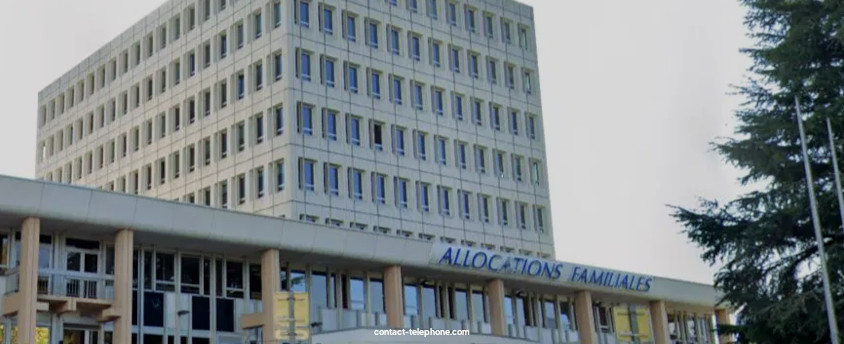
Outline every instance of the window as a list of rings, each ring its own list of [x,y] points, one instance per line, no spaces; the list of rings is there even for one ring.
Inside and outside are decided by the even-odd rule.
[[[322,29],[324,33],[329,34],[333,34],[333,9],[324,6],[322,13]]]
[[[433,104],[435,112],[438,116],[443,116],[444,112],[443,95],[443,91],[442,89],[434,88],[433,91]]]
[[[274,69],[273,67],[274,79],[279,81],[282,77],[283,64],[282,63],[282,55],[279,51],[279,53],[275,53],[273,56],[273,63]]]
[[[305,27],[309,27],[309,2],[300,0],[298,2],[298,15],[299,25]]]
[[[526,50],[528,49],[528,44],[529,46],[528,39],[528,32],[527,34],[528,28],[526,27],[519,27],[519,45],[521,49]]]
[[[256,143],[260,143],[263,142],[264,138],[264,119],[262,114],[259,114],[255,116],[255,129]]]
[[[227,134],[226,130],[222,130],[219,134],[218,138],[219,142],[220,152],[220,159],[226,158],[228,149],[227,150],[228,145],[228,141]]]
[[[407,2],[408,9],[413,13],[417,13],[418,11],[418,0],[406,0]]]
[[[466,7],[465,12],[466,29],[470,32],[474,33],[476,31],[475,14],[475,10],[472,8]]]
[[[261,90],[263,86],[263,65],[261,62],[257,62],[259,63],[256,63],[254,68],[255,86],[255,90]]]
[[[441,186],[438,186],[438,196],[440,215],[447,216],[451,216],[450,209],[451,209],[450,204],[450,188],[445,187]]]
[[[453,26],[457,26],[457,4],[453,2],[449,2],[447,6],[447,15],[449,24]]]
[[[423,102],[422,85],[418,83],[414,82],[412,83],[411,83],[413,90],[413,100],[412,98],[414,108],[418,110],[423,110]]]
[[[484,17],[484,32],[485,36],[489,38],[493,38],[493,16],[490,14],[486,14]]]
[[[227,55],[227,36],[225,32],[221,32],[219,36],[219,58],[222,59],[226,57]]]
[[[526,94],[532,94],[533,90],[532,85],[532,75],[531,71],[527,70],[523,70],[523,88]]]
[[[475,146],[475,167],[477,172],[480,173],[486,173],[486,167],[485,154],[486,156],[485,148],[480,146]]]
[[[522,157],[514,155],[512,159],[513,179],[519,182],[523,181],[522,163],[523,159]]]
[[[196,149],[194,145],[190,145],[188,149],[188,166],[189,172],[193,172],[195,170],[196,160]]]
[[[395,153],[401,156],[405,156],[405,144],[404,139],[405,133],[405,129],[401,127],[394,127],[393,132],[393,149]]]
[[[460,215],[463,219],[467,220],[471,219],[470,201],[471,197],[471,193],[464,191],[458,191],[460,207]]]
[[[400,208],[408,208],[408,199],[407,190],[408,180],[399,178],[394,178],[395,191],[396,195],[396,205]]]
[[[277,105],[274,110],[275,118],[275,131],[277,136],[283,134],[284,128],[284,123],[283,108],[281,105]]]
[[[326,168],[326,192],[333,196],[339,196],[339,166],[331,164],[328,164]]]
[[[334,87],[335,83],[335,75],[334,71],[335,61],[330,58],[324,58],[323,69],[323,80],[327,87]]]
[[[452,47],[450,51],[450,60],[449,60],[451,67],[452,72],[458,73],[460,72],[459,55],[459,49],[454,47]]]
[[[259,39],[262,35],[263,27],[262,15],[260,11],[259,11],[253,14],[253,31],[255,39]]]
[[[188,68],[189,76],[193,76],[195,75],[196,67],[196,56],[195,52],[191,51],[188,55]]]
[[[466,169],[467,167],[467,159],[466,148],[467,144],[463,142],[457,142],[456,145],[456,157],[458,166],[462,169]]]
[[[500,178],[504,178],[505,174],[504,170],[505,170],[504,163],[505,165],[505,154],[503,151],[495,150],[493,154],[494,160],[494,169],[495,175]]]
[[[346,16],[345,25],[345,35],[346,39],[352,42],[356,42],[356,17],[353,15],[348,15]]]
[[[434,19],[437,19],[438,15],[437,0],[427,0],[427,15]]]
[[[297,117],[298,127],[298,132],[302,133],[306,135],[313,135],[312,116],[312,106],[310,105],[300,103],[298,107],[299,113]]]
[[[196,118],[196,102],[194,98],[190,98],[188,101],[188,118],[189,124],[191,124],[195,122]]]
[[[411,58],[415,61],[420,61],[420,37],[416,35],[412,35],[410,39],[410,50]]]
[[[220,98],[220,107],[223,108],[227,106],[227,99],[228,93],[226,80],[219,83],[219,88],[220,94],[219,92]]]
[[[511,109],[509,118],[510,130],[511,134],[515,135],[519,135],[519,125],[518,112],[514,110],[512,110]]]
[[[202,147],[204,154],[204,165],[206,166],[210,165],[211,157],[211,142],[210,138],[205,138],[203,141],[203,147]]]
[[[443,137],[437,137],[436,141],[437,145],[437,152],[436,150],[437,157],[437,161],[439,164],[444,166],[447,165],[447,139]]]
[[[238,200],[238,204],[244,204],[246,199],[246,180],[245,175],[242,174],[237,176],[238,188],[237,192]]]
[[[385,182],[386,176],[379,174],[373,174],[373,201],[379,204],[386,204],[386,187]]]
[[[470,76],[476,79],[479,77],[479,68],[478,61],[479,59],[478,54],[470,52],[468,55],[469,72]]]
[[[346,72],[346,86],[351,93],[357,93],[358,85],[358,79],[357,77],[358,67],[353,65],[347,65]]]
[[[517,227],[520,229],[526,229],[527,225],[526,224],[526,211],[527,205],[523,203],[519,202],[515,202],[516,208],[516,213]]]
[[[300,178],[300,188],[309,191],[314,191],[314,166],[315,162],[313,160],[305,159],[300,159],[300,172],[299,170]]]
[[[337,141],[337,113],[330,110],[325,110],[325,117],[323,123],[323,132],[326,139],[333,141]]]
[[[509,89],[513,89],[515,88],[515,84],[514,67],[512,64],[505,64],[505,73],[506,85]]]
[[[206,68],[210,66],[211,62],[211,47],[210,42],[206,42],[203,47],[203,64],[204,68]]]
[[[532,160],[530,163],[530,172],[531,184],[535,185],[539,185],[540,184],[541,176],[541,171],[540,162],[536,160]]]
[[[361,119],[356,116],[347,115],[347,136],[350,144],[357,146],[360,146],[361,137],[360,136],[360,123]]]
[[[500,107],[496,105],[490,103],[490,124],[492,129],[499,131],[501,130],[500,119]]]
[[[282,18],[282,12],[281,5],[280,1],[274,1],[272,5],[273,15],[273,19],[274,27],[278,28],[281,24]]]
[[[534,209],[534,225],[537,231],[540,232],[544,233],[545,232],[545,228],[544,223],[545,223],[544,216],[544,208],[540,206],[535,206]]]
[[[264,170],[262,167],[258,167],[260,168],[257,168],[255,173],[257,194],[257,198],[261,198],[263,197],[265,192],[264,181]]]
[[[511,42],[511,35],[510,22],[502,18],[501,23],[502,38],[503,40],[506,44],[510,44]]]
[[[372,140],[371,145],[374,149],[379,151],[383,150],[383,130],[384,124],[379,122],[371,122],[371,133],[370,135]]]
[[[487,64],[487,77],[492,84],[497,84],[497,72],[496,61],[493,59],[488,59]]]
[[[362,183],[362,179],[363,171],[355,169],[349,169],[349,180],[350,186],[349,193],[349,197],[358,200],[363,200],[363,195],[362,190],[363,188]]]
[[[302,80],[309,81],[311,80],[311,75],[310,60],[311,56],[309,52],[301,51],[299,55],[299,61],[298,65],[299,69],[299,75]]]
[[[245,77],[243,73],[244,72],[241,72],[237,74],[237,98],[238,100],[244,98],[245,94]]]
[[[507,200],[499,198],[497,199],[497,203],[498,221],[501,226],[507,226],[509,222],[509,218],[508,209],[509,205]]]
[[[285,179],[284,160],[280,160],[275,163],[275,168],[276,182],[275,180],[276,185],[276,189],[277,191],[281,191],[284,189]]]
[[[454,94],[453,101],[453,103],[454,115],[457,120],[463,120],[463,96],[458,94]]]
[[[242,48],[244,44],[245,38],[244,26],[242,22],[240,22],[236,24],[236,38],[237,48],[240,49]]]
[[[426,160],[426,149],[425,144],[426,138],[426,134],[422,132],[416,132],[415,148],[416,154],[417,159],[422,160]]]
[[[420,212],[429,212],[430,210],[429,191],[430,185],[426,183],[418,182],[417,185],[417,195]]]
[[[479,125],[479,126],[483,124],[482,120],[481,107],[481,101],[479,100],[473,100],[472,103],[472,112],[473,120],[474,124]]]
[[[536,117],[528,114],[527,119],[527,133],[529,138],[532,139],[536,139]]]
[[[371,71],[370,76],[370,95],[374,98],[376,99],[380,99],[380,72],[375,71]]]
[[[432,41],[431,46],[431,57],[432,63],[435,67],[439,67],[441,66],[440,49],[440,43],[436,41]]]
[[[391,78],[392,84],[392,89],[391,95],[394,103],[400,105],[402,104],[402,85],[401,87],[402,82],[401,78],[399,78],[394,76]]]
[[[400,55],[400,40],[399,31],[397,28],[391,27],[390,30],[390,46],[391,52],[395,55]]]
[[[367,40],[368,45],[372,48],[378,48],[378,24],[375,22],[370,22],[368,26],[368,42]]]

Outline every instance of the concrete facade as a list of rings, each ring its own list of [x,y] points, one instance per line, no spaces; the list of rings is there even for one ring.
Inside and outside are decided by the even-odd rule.
[[[383,1],[282,1],[170,0],[39,93],[37,178],[110,190],[403,236],[458,243],[542,257],[553,257],[552,232],[532,8],[512,1],[387,0]]]
[[[727,310],[716,304],[718,296],[711,286],[652,276],[649,290],[636,290],[582,282],[567,275],[551,278],[453,266],[430,259],[440,243],[291,220],[66,185],[0,176],[0,263],[0,287],[5,287],[0,322],[5,343],[22,343],[23,334],[35,333],[36,343],[58,344],[61,339],[77,338],[79,343],[212,343],[273,342],[279,323],[268,324],[274,306],[267,294],[276,291],[307,292],[310,296],[310,333],[314,343],[377,342],[427,343],[432,337],[413,336],[380,338],[371,331],[390,328],[407,329],[468,330],[468,336],[443,338],[445,342],[476,343],[685,343],[706,344],[719,342],[714,332],[714,319],[727,324]],[[594,267],[565,262],[557,262],[571,268],[585,269]],[[132,340],[125,340],[128,321]],[[37,313],[34,323],[25,317]],[[24,288],[35,280],[35,289]],[[732,339],[723,335],[721,343]],[[38,300],[23,302],[24,297]]]

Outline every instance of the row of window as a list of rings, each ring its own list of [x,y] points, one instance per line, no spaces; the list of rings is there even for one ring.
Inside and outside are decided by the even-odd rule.
[[[513,29],[517,30],[518,40],[517,44],[523,50],[530,50],[530,27],[502,16],[496,19],[496,14],[490,11],[484,11],[479,7],[468,4],[461,6],[459,1],[453,0],[405,0],[407,9],[412,13],[420,13],[420,3],[424,1],[427,16],[435,20],[440,20],[439,13],[444,9],[446,13],[445,19],[450,26],[454,28],[463,27],[469,34],[480,34],[489,39],[499,39],[506,44],[513,44]],[[319,30],[326,34],[333,34],[335,30],[334,20],[337,9],[332,6],[319,2],[317,18]],[[350,11],[342,10],[342,37],[351,41],[357,41],[359,15]],[[311,27],[311,0],[297,0],[297,10],[295,20],[299,26],[307,28]],[[369,28],[371,20],[363,19],[367,31],[367,44],[378,43],[377,37],[371,37],[372,32],[378,32]],[[394,7],[399,7],[398,0],[384,0]]]
[[[166,48],[168,43],[180,39],[182,31],[192,31],[196,26],[196,5],[191,5],[181,14],[177,14],[157,29],[156,33],[150,33],[107,63],[49,102],[49,106],[42,106],[40,110],[40,121],[41,125],[61,114],[97,91],[106,87],[106,83],[115,80],[120,75],[127,73],[131,67],[140,65],[142,60],[152,57],[155,52]],[[229,43],[227,31],[220,32],[215,39],[218,60],[226,57],[229,49],[241,49],[247,40],[247,30],[249,30],[249,41],[259,39],[265,30],[280,27],[282,18],[280,1],[274,1],[267,5],[265,10],[273,12],[271,26],[263,20],[262,8],[255,10],[247,19],[236,22],[230,30],[235,40]],[[421,35],[409,31],[407,37],[409,57],[417,61],[421,58]],[[394,54],[401,54],[401,29],[388,25],[389,49]],[[357,33],[355,22],[357,15],[344,10],[344,36],[350,40],[355,40]],[[430,63],[438,68],[442,64],[441,52],[443,43],[429,38]],[[480,74],[479,53],[474,53],[467,50],[467,73],[477,79]],[[333,8],[320,4],[322,13],[321,18],[323,32],[333,33]],[[378,48],[378,23],[367,19],[368,46]],[[455,46],[449,46],[450,69],[455,72],[461,72],[459,55],[462,48]],[[498,83],[497,61],[491,58],[486,60],[487,78],[491,83]],[[299,13],[297,20],[300,24],[309,22],[309,1],[298,1]],[[503,69],[505,73],[505,81],[510,88],[514,88],[516,75],[513,65],[505,63]],[[203,65],[207,67],[211,61],[211,43],[209,39],[201,48],[203,52]],[[195,73],[196,55],[193,51],[187,55],[187,74],[191,76]],[[502,37],[509,43],[511,21],[501,18]],[[522,74],[524,79],[523,88],[527,93],[531,93],[531,72],[523,69]],[[180,79],[180,64],[178,59],[170,64],[175,85]],[[203,22],[209,18],[211,5],[210,0],[202,0]],[[521,44],[526,49],[527,39],[527,26],[520,25],[519,34]],[[467,22],[472,23],[476,9],[466,5]],[[309,79],[309,62],[302,62],[303,79]],[[484,22],[492,30],[492,13],[485,13]],[[276,77],[280,77],[281,61],[278,57]],[[222,5],[216,7],[221,11],[226,8],[225,0],[220,0]],[[162,81],[160,89],[165,90],[166,81]],[[428,3],[436,9],[436,0]],[[449,8],[456,6],[456,2],[449,2]],[[188,18],[186,22],[181,21],[182,16]],[[153,87],[148,87],[150,95]],[[118,73],[118,64],[122,67]]]
[[[167,48],[168,44],[176,41],[182,37],[182,32],[192,31],[196,26],[196,5],[191,4],[181,14],[177,14],[163,23],[153,32],[148,33],[144,38],[132,44],[130,48],[123,50],[121,54],[111,59],[104,65],[100,66],[49,102],[49,106],[42,106],[40,110],[40,125],[64,113],[66,109],[70,109],[95,93],[128,72],[132,68],[139,66],[141,62],[152,57],[157,52]],[[273,1],[266,5],[267,9],[272,11],[272,24],[264,22],[261,8],[257,9],[246,19],[247,23],[242,20],[235,24],[234,29],[238,36],[238,43],[241,48],[246,38],[245,34],[246,26],[250,28],[250,36],[252,40],[260,38],[265,30],[279,27],[281,23],[281,1]],[[200,7],[204,11],[203,22],[209,20],[211,4],[209,0],[201,0]],[[179,64],[177,59],[174,74],[174,82],[178,85]],[[221,11],[226,8],[226,0],[217,0],[220,4],[217,8]],[[193,67],[196,60],[192,60],[190,73],[191,77],[195,72]],[[182,21],[182,16],[188,20]]]
[[[474,171],[481,174],[489,173],[500,178],[511,178],[516,182],[526,182],[528,177],[531,185],[543,185],[541,160],[463,141],[370,119],[366,125],[362,117],[349,114],[340,117],[336,111],[326,109],[322,116],[322,135],[326,140],[335,141],[344,137],[347,144],[359,146],[368,141],[370,149],[382,151],[389,146],[392,153],[398,156],[410,156],[421,161],[429,161],[441,166],[452,166],[468,171],[472,165]],[[177,152],[170,155],[171,179],[177,178],[183,168],[192,173],[198,164],[206,166],[211,164],[212,158],[220,162],[229,155],[232,147],[239,153],[245,151],[247,147],[261,144],[270,136],[278,136],[284,133],[284,108],[279,104],[266,112],[273,114],[267,119],[262,112],[235,124],[231,129],[234,133],[229,136],[229,129],[220,130],[213,137],[213,149],[211,136],[205,138],[198,143],[188,145],[184,150],[184,158]],[[134,152],[180,129],[182,119],[177,107],[168,117],[166,112],[117,137],[68,163],[63,174],[61,168],[46,174],[44,179],[71,182],[97,171]],[[314,135],[313,108],[309,105],[301,103],[298,107],[297,125],[298,131],[306,135]],[[51,147],[42,145],[42,153]],[[271,132],[267,132],[267,127],[271,127]],[[528,168],[528,176],[524,174]]]
[[[133,109],[140,108],[142,99],[151,101],[155,93],[166,93],[168,81],[166,69],[162,69],[155,80],[161,85],[156,89],[153,76],[146,78],[143,83],[132,86],[130,93],[124,92],[117,98],[112,98],[109,102],[98,107],[40,143],[39,162],[83,139],[87,135],[117,120],[118,112],[121,116],[128,113],[130,104]],[[260,91],[264,86],[264,61],[259,61],[251,66],[248,71],[240,70],[229,78],[236,87],[228,88],[229,80],[224,79],[212,87],[216,96],[212,100],[212,88],[204,89],[198,97],[189,97],[183,106],[187,108],[183,118],[178,104],[170,110],[173,121],[172,128],[178,130],[182,122],[189,124],[196,122],[198,109],[206,116],[210,115],[212,108],[222,109],[228,105],[230,97],[239,100],[246,97],[247,87],[250,93]],[[392,86],[388,97],[395,104],[400,105],[406,102],[419,111],[429,110],[440,117],[446,113],[446,89],[434,85],[430,86],[396,75],[382,76],[382,72],[368,68],[368,93],[372,98],[380,99],[382,79],[387,78]],[[509,133],[519,136],[522,123],[520,112],[512,108],[505,109],[502,105],[482,100],[452,91],[449,97],[452,117],[460,121],[467,119],[479,126],[488,124],[492,130],[503,131],[505,120]],[[357,92],[358,82],[357,77],[360,66],[344,62],[346,90]],[[323,57],[322,80],[329,88],[334,86],[334,59]],[[536,115],[524,114],[524,133],[528,138],[536,139],[538,122]],[[271,72],[275,80],[281,79],[281,53],[275,52],[270,59],[274,61]],[[300,118],[300,131],[309,134],[311,107],[307,106]],[[301,61],[310,61],[307,53],[303,52]],[[179,71],[178,60],[170,68]],[[174,84],[178,85],[180,79],[176,71]],[[252,78],[249,86],[246,81],[247,73]],[[161,131],[166,133],[167,125],[160,125]],[[404,95],[409,90],[409,97]]]

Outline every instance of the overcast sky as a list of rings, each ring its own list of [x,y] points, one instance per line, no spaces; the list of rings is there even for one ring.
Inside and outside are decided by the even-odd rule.
[[[733,132],[733,111],[742,99],[731,95],[730,84],[740,83],[750,62],[737,49],[749,45],[742,22],[744,11],[735,0],[523,0],[534,7],[553,219],[558,259],[711,284],[714,270],[699,259],[700,250],[688,242],[681,226],[673,222],[666,204],[695,205],[698,197],[728,200],[739,192],[735,179],[739,173],[725,165],[710,149],[709,142]],[[0,174],[32,178],[34,174],[37,92],[162,3],[158,0],[76,0],[72,1],[13,1],[0,12],[0,43],[5,48],[0,55]]]

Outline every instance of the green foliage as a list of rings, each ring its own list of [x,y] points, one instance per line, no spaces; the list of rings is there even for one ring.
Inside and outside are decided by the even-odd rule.
[[[704,200],[694,209],[673,207],[673,217],[685,226],[687,236],[704,250],[702,258],[711,264],[723,264],[715,277],[715,284],[724,294],[724,300],[740,309],[741,326],[723,329],[738,334],[741,342],[764,343],[830,343],[815,238],[813,232],[795,112],[794,95],[800,98],[802,112],[808,116],[805,125],[812,171],[815,177],[820,215],[839,321],[844,318],[844,240],[836,197],[825,120],[831,118],[837,142],[844,143],[844,37],[844,0],[740,0],[748,11],[744,21],[756,45],[742,51],[752,58],[751,77],[736,91],[746,99],[736,113],[738,124],[734,137],[712,144],[724,160],[745,172],[739,183],[762,186],[726,203]],[[844,153],[838,148],[839,157],[844,160]],[[844,330],[844,321],[838,325]]]

